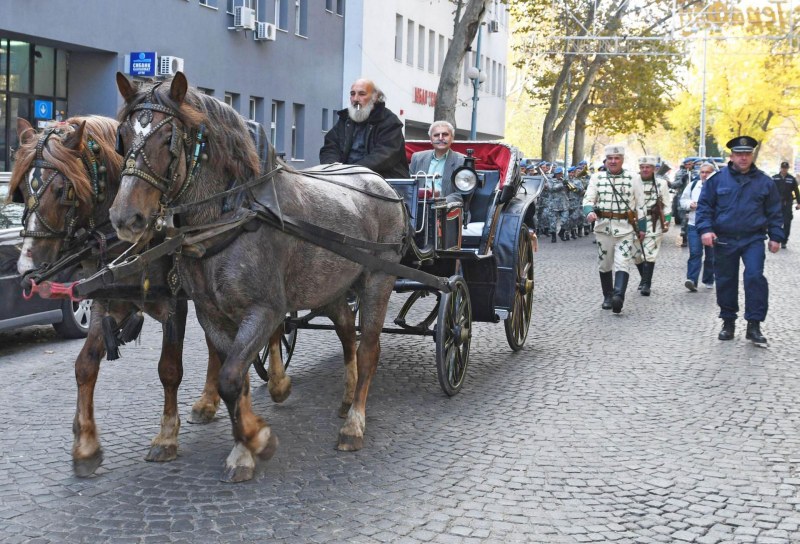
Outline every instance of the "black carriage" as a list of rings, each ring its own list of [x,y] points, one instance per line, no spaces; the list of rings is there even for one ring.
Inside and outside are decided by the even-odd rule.
[[[432,191],[432,179],[423,175],[410,178],[387,180],[405,200],[414,236],[401,263],[409,271],[422,272],[413,278],[399,276],[395,283],[395,293],[410,293],[393,321],[395,327],[383,327],[383,333],[433,336],[436,346],[437,373],[442,390],[451,397],[462,388],[468,364],[473,321],[497,323],[503,321],[508,344],[513,351],[521,350],[526,340],[531,319],[534,284],[533,254],[536,246],[535,228],[536,200],[542,189],[543,179],[538,176],[521,176],[518,166],[520,155],[517,149],[506,144],[491,142],[455,142],[452,148],[468,156],[465,166],[454,173],[454,183],[461,195],[461,200],[441,198]],[[317,312],[300,315],[294,314],[285,319],[282,349],[285,366],[290,362],[299,329],[333,329]],[[408,314],[420,298],[432,294],[436,296],[436,304],[426,317],[414,323],[407,322]],[[253,365],[261,379],[268,380],[267,364],[268,348],[264,348]],[[408,158],[414,152],[431,148],[431,143],[411,141],[406,146]],[[425,277],[448,278],[449,292],[441,291]],[[359,302],[353,297],[350,307],[357,312]]]

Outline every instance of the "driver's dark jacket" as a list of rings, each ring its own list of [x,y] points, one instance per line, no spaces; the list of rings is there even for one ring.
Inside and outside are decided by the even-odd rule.
[[[405,149],[405,142],[402,131],[403,125],[396,115],[386,108],[384,102],[376,102],[373,109],[365,123],[367,124],[366,145],[366,155],[360,160],[353,162],[347,160],[352,143],[355,124],[349,117],[347,109],[340,110],[338,122],[326,133],[324,143],[319,155],[321,165],[338,162],[348,164],[357,164],[371,169],[385,178],[409,178],[409,172]]]
[[[704,182],[697,206],[695,225],[700,236],[711,231],[722,239],[731,238],[742,240],[763,238],[767,234],[770,240],[780,242],[785,239],[782,227],[783,221],[780,196],[771,178],[753,165],[748,172],[743,174],[732,169],[730,163]]]

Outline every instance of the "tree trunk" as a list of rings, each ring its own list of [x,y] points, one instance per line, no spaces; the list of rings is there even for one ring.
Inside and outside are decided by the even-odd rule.
[[[458,89],[461,78],[461,68],[465,53],[477,34],[479,26],[490,0],[468,0],[461,19],[455,23],[453,38],[444,61],[437,91],[437,98],[434,110],[434,120],[445,120],[456,126],[455,115]]]
[[[589,99],[587,99],[579,108],[576,114],[574,129],[573,146],[572,157],[573,165],[583,159],[585,144],[585,136],[587,125],[587,121],[591,108]]]

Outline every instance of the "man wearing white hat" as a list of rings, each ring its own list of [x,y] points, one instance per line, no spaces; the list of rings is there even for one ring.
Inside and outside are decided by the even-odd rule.
[[[646,233],[638,248],[634,260],[640,273],[641,281],[639,287],[641,295],[650,296],[652,278],[655,264],[659,251],[664,232],[668,230],[671,217],[669,209],[669,189],[667,180],[662,177],[656,177],[655,173],[659,160],[657,156],[647,155],[639,158],[639,172],[643,187],[646,216]]]
[[[622,309],[629,276],[630,264],[637,250],[637,235],[641,241],[645,234],[645,221],[644,193],[640,176],[636,173],[629,172],[622,168],[625,150],[622,145],[610,145],[605,148],[605,162],[606,170],[598,172],[591,177],[583,201],[583,209],[588,222],[597,222],[594,231],[597,239],[600,276],[604,299],[602,309],[612,309],[614,313],[620,313]]]

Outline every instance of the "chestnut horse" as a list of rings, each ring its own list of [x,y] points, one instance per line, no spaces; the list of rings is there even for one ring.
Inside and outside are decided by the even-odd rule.
[[[242,210],[227,211],[216,197],[227,190],[247,183],[244,208],[268,210],[280,219],[293,220],[333,231],[354,246],[371,247],[371,255],[397,264],[404,250],[407,228],[404,205],[391,186],[371,170],[357,167],[323,167],[299,172],[285,165],[260,185],[252,185],[258,157],[241,116],[227,105],[188,86],[185,75],[179,71],[171,81],[138,88],[119,72],[117,84],[125,103],[119,115],[121,147],[125,162],[120,189],[110,211],[113,226],[122,240],[146,241],[174,207],[180,206],[179,223],[184,228],[210,228]],[[318,245],[255,220],[254,228],[245,229],[210,257],[176,256],[182,284],[195,304],[198,319],[223,362],[219,380],[219,392],[229,411],[235,444],[225,463],[222,480],[241,481],[254,477],[256,457],[269,458],[278,445],[269,425],[252,411],[248,369],[259,350],[289,311],[321,308],[333,320],[345,350],[345,363],[356,354],[357,381],[351,397],[346,387],[343,405],[350,405],[338,439],[338,450],[354,451],[362,448],[366,419],[366,399],[380,354],[379,339],[395,277],[367,268]],[[355,321],[345,299],[351,289],[360,297],[361,337],[356,351]]]
[[[108,212],[119,185],[122,158],[115,151],[118,122],[113,119],[97,116],[71,118],[38,134],[25,119],[18,119],[17,128],[20,142],[9,187],[9,195],[26,205],[23,229],[24,242],[18,263],[19,273],[25,274],[54,261],[74,248],[64,247],[75,243],[75,234],[82,229],[99,235],[104,227],[110,232]],[[105,298],[93,300],[88,335],[75,363],[75,373],[78,389],[77,407],[73,425],[74,441],[72,451],[74,473],[82,478],[91,475],[101,464],[103,456],[95,423],[93,397],[101,360],[106,353],[102,319],[109,316],[122,326],[142,320],[136,313],[139,308],[164,325],[161,354],[158,369],[164,392],[164,405],[160,431],[154,439],[146,457],[147,461],[170,461],[176,458],[180,422],[177,406],[177,393],[182,377],[182,356],[187,307],[186,300],[174,300],[168,293],[154,296],[152,291],[145,304]],[[212,420],[218,407],[217,376],[220,365],[214,349],[209,349],[208,374],[203,394],[194,404],[190,422],[205,423]],[[152,279],[165,275],[170,259],[153,262],[147,272]],[[121,283],[120,288],[137,291],[143,296],[140,277]],[[85,273],[97,269],[101,263],[86,260],[82,264]],[[115,326],[111,333],[120,334]]]

